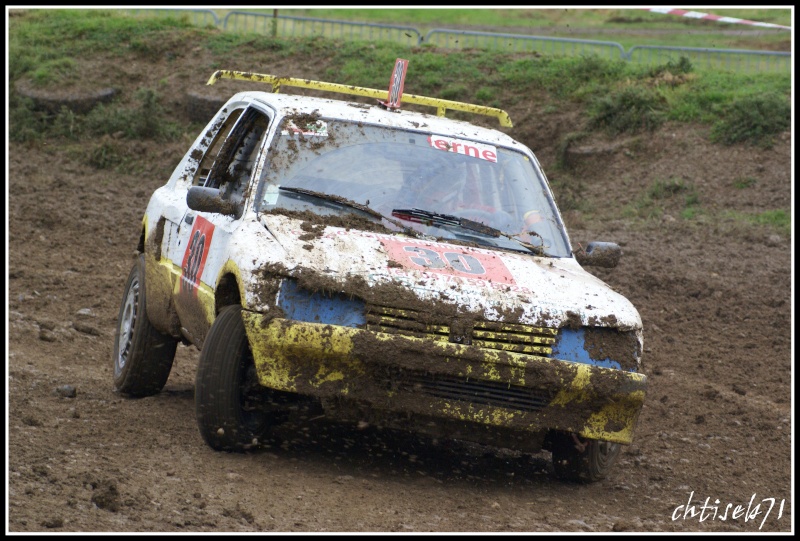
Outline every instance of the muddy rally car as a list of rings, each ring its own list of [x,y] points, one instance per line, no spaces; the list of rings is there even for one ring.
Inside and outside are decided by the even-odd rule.
[[[574,252],[544,173],[531,150],[500,131],[445,117],[448,109],[495,117],[504,127],[512,124],[504,110],[402,93],[406,65],[399,59],[388,91],[234,71],[216,71],[209,84],[221,78],[242,80],[247,90],[233,95],[201,132],[166,184],[153,193],[143,217],[137,258],[125,285],[113,351],[114,385],[119,392],[136,397],[158,393],[167,382],[178,343],[192,344],[201,350],[195,390],[197,424],[205,442],[215,450],[242,451],[257,446],[297,403],[313,401],[330,419],[370,424],[526,452],[551,451],[555,473],[564,480],[595,481],[606,476],[622,445],[630,443],[645,394],[647,380],[641,372],[642,322],[632,303],[582,268],[586,264],[616,266],[621,251],[614,243],[596,242]],[[370,103],[278,93],[283,85],[374,98]],[[436,108],[435,115],[402,109],[401,104]]]

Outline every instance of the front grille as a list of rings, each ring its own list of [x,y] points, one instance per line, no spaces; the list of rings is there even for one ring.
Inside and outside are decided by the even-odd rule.
[[[482,321],[475,323],[472,333],[472,344],[480,347],[548,357],[552,354],[552,345],[555,341],[558,331],[557,329],[520,324],[512,324],[497,322]]]
[[[553,344],[558,333],[558,329],[529,325],[487,321],[478,321],[473,324],[471,329],[464,329],[465,335],[470,337],[471,344],[483,348],[547,357],[551,356]],[[450,341],[452,331],[450,322],[431,320],[430,315],[413,310],[406,310],[374,305],[367,305],[366,328],[373,331],[429,338],[438,341]]]
[[[448,341],[450,333],[449,325],[436,324],[430,321],[416,310],[405,310],[373,305],[367,305],[366,328],[373,331],[412,336],[423,336],[440,341]]]
[[[524,387],[509,385],[504,383],[479,380],[447,375],[433,374],[405,371],[401,374],[399,370],[387,383],[391,390],[418,393],[437,398],[462,401],[477,405],[482,405],[509,409],[526,412],[534,412],[540,410],[549,404],[551,398],[544,392]]]

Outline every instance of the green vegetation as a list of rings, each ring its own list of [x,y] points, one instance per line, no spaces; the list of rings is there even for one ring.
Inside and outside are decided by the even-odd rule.
[[[590,108],[590,128],[604,128],[613,134],[630,133],[636,133],[640,131],[653,131],[663,123],[667,106],[666,99],[660,94],[650,89],[641,87],[626,87],[607,95],[602,96],[594,100]]]
[[[753,186],[757,183],[757,179],[753,177],[740,177],[734,180],[733,186],[738,189],[743,189],[748,188]]]
[[[680,179],[671,178],[666,180],[656,180],[635,200],[626,206],[623,214],[627,217],[648,220],[660,218],[668,207],[677,209],[683,219],[689,220],[694,218],[701,213],[699,197],[694,186]]]
[[[183,129],[172,117],[166,114],[159,102],[159,97],[154,90],[143,88],[136,93],[137,103],[130,108],[119,104],[99,104],[86,115],[77,114],[63,105],[56,115],[49,115],[45,112],[35,110],[29,100],[23,98],[13,91],[11,96],[10,123],[10,131],[11,141],[27,141],[50,137],[61,137],[74,140],[82,140],[109,135],[131,139],[173,140],[181,136]]]
[[[175,76],[185,78],[197,67],[181,61],[196,51],[211,53],[205,69],[238,68],[246,57],[248,66],[271,66],[296,55],[315,60],[320,80],[384,89],[388,82],[388,69],[399,55],[410,60],[405,92],[481,104],[506,109],[520,105],[544,122],[555,112],[579,110],[581,122],[555,144],[556,166],[550,180],[563,212],[592,213],[583,178],[566,163],[569,146],[599,130],[627,137],[631,157],[638,153],[634,144],[665,121],[705,124],[711,140],[721,145],[744,144],[767,146],[790,126],[792,81],[790,73],[744,74],[698,69],[694,61],[682,56],[657,65],[640,65],[593,56],[563,57],[537,53],[498,53],[476,49],[456,51],[439,50],[431,46],[413,47],[392,43],[326,39],[322,37],[286,39],[264,34],[238,33],[192,25],[186,16],[149,18],[127,16],[112,10],[29,10],[23,15],[10,16],[8,39],[9,101],[8,122],[10,139],[21,143],[57,138],[80,159],[99,169],[134,170],[142,165],[130,141],[140,139],[172,142],[198,130],[164,109],[161,92],[170,79],[143,83],[135,94],[94,108],[89,114],[78,114],[64,107],[56,113],[39,110],[16,91],[16,82],[25,81],[33,89],[60,90],[85,83],[106,86],[128,72],[98,73],[83,61],[99,54],[124,62],[175,61]],[[734,228],[764,228],[790,236],[791,214],[787,210],[747,213],[727,211],[711,216],[692,184],[680,178],[656,179],[623,209],[626,217],[651,224],[668,214],[688,224],[701,225],[712,219],[727,218]],[[354,14],[393,15],[391,22],[420,28],[420,19],[402,20],[403,12],[426,17],[437,27],[459,24],[495,25],[500,32],[502,24],[553,26],[567,23],[555,15],[563,10],[522,10],[527,16],[510,17],[515,10],[341,10]],[[677,32],[704,27],[702,22],[678,20],[666,23],[670,17],[631,10],[585,10],[584,29],[654,27],[657,20]],[[757,186],[758,178],[742,176],[729,180],[732,189],[743,190]],[[765,9],[732,16],[786,24],[790,22],[764,17]],[[457,23],[458,18],[479,14],[481,19]],[[304,14],[308,16],[343,18],[332,14]],[[457,111],[447,116],[475,119]]]
[[[755,223],[761,225],[765,225],[777,228],[781,230],[786,234],[790,233],[791,224],[791,214],[784,210],[772,210],[754,214],[748,217]]]
[[[774,93],[766,94],[747,95],[732,101],[727,115],[723,117],[714,124],[711,135],[712,140],[730,144],[742,142],[770,147],[773,140],[773,136],[789,128],[791,117],[791,106],[788,99]]]
[[[125,11],[97,10],[32,10],[9,19],[9,65],[10,83],[24,77],[39,87],[62,87],[85,75],[78,61],[92,50],[123,59],[174,58],[200,46],[215,55],[214,67],[240,65],[244,56],[250,64],[270,63],[298,54],[319,58],[326,71],[319,78],[380,89],[387,85],[387,68],[400,53],[410,59],[412,68],[406,81],[406,91],[506,108],[521,100],[529,100],[532,93],[544,94],[552,111],[563,101],[581,104],[587,109],[588,129],[603,129],[615,134],[652,130],[665,120],[713,124],[713,140],[726,144],[745,142],[768,145],[773,135],[789,127],[791,76],[778,74],[746,75],[708,72],[694,73],[692,63],[685,57],[656,66],[639,66],[592,56],[562,57],[521,53],[503,54],[477,50],[441,51],[427,47],[412,48],[390,43],[329,40],[324,38],[278,39],[262,34],[240,34],[192,26],[184,16],[151,18],[124,16]],[[153,126],[143,126],[131,113],[118,110],[101,112],[110,125],[105,131],[124,131],[127,138],[136,133],[164,138],[171,131],[152,115],[146,117]],[[26,124],[16,121],[28,115],[24,101],[12,96],[11,127],[13,140],[23,140],[47,125],[43,116]],[[70,119],[67,134],[102,132],[92,119]],[[476,10],[486,17],[487,25],[493,15],[509,10]],[[455,18],[462,10],[431,10],[426,16],[442,11]],[[641,18],[655,15],[637,12]],[[149,113],[159,113],[151,104]],[[607,13],[603,17],[621,17]]]
[[[766,227],[776,231],[785,236],[791,237],[791,212],[780,209],[755,213],[746,213],[731,211],[727,211],[722,214],[723,218],[731,220],[736,223],[743,223],[752,226]]]
[[[440,97],[505,108],[527,99],[545,112],[583,106],[587,123],[578,130],[607,130],[615,134],[652,130],[665,120],[704,123],[713,128],[712,137],[722,144],[742,142],[766,145],[790,123],[791,74],[743,75],[710,71],[696,72],[691,61],[682,57],[657,66],[645,66],[590,56],[562,57],[542,54],[498,53],[473,49],[455,52],[427,47],[410,47],[393,43],[311,38],[282,39],[262,34],[225,32],[218,29],[193,26],[186,17],[134,17],[121,10],[62,10],[46,9],[9,17],[10,138],[19,141],[54,135],[74,138],[121,132],[124,137],[169,138],[182,131],[161,111],[156,91],[142,88],[135,104],[112,103],[87,115],[51,115],[35,110],[15,92],[14,83],[23,78],[36,87],[62,89],[84,78],[107,86],[109,74],[89,70],[80,61],[92,51],[127,61],[159,59],[175,60],[177,73],[182,65],[175,52],[203,49],[214,54],[209,68],[239,66],[246,57],[248,66],[270,65],[297,54],[320,59],[319,79],[375,88],[387,87],[387,69],[399,55],[409,59],[412,67],[406,81],[406,92]],[[646,25],[657,19],[665,23],[669,17],[635,10],[577,10],[586,13],[585,26],[599,28],[604,21],[631,26],[631,12]],[[406,11],[435,20],[434,13],[449,17],[478,16],[481,24],[491,24],[495,15],[508,22],[513,10],[396,10],[393,22],[397,23]],[[545,16],[537,10],[522,10],[515,22]],[[753,10],[759,20],[773,20],[762,16],[766,10]],[[383,18],[394,10],[376,10]],[[552,24],[563,24],[564,18],[549,19]],[[362,14],[374,10],[342,10]],[[455,19],[442,18],[442,25]],[[408,19],[412,26],[421,19]]]

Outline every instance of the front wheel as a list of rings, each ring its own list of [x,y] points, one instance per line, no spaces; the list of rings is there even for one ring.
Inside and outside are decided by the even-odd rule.
[[[203,440],[212,448],[219,451],[245,451],[265,435],[267,429],[277,420],[269,411],[273,401],[272,392],[259,383],[241,315],[241,307],[235,305],[222,308],[209,331],[200,355],[196,379],[195,396],[196,418]]]
[[[160,333],[151,325],[146,312],[145,264],[143,255],[139,255],[129,275],[119,313],[113,352],[114,386],[119,392],[137,397],[149,396],[160,392],[168,380],[176,350],[178,341],[173,337]]]
[[[557,477],[564,480],[573,482],[590,483],[604,479],[608,474],[615,463],[620,451],[619,444],[596,440],[584,440],[573,434],[560,433],[553,436],[552,449],[553,466]]]

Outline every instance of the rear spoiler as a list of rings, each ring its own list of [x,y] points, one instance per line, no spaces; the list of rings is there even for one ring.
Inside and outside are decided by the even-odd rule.
[[[212,85],[220,79],[245,80],[272,84],[272,92],[279,93],[281,86],[290,86],[374,98],[387,102],[389,98],[389,91],[325,82],[255,73],[226,70],[218,70],[212,75],[207,84]],[[447,109],[494,117],[497,118],[502,127],[512,127],[511,119],[505,110],[461,102],[410,94],[402,94],[402,102],[433,107],[437,107],[437,116],[444,117]]]

